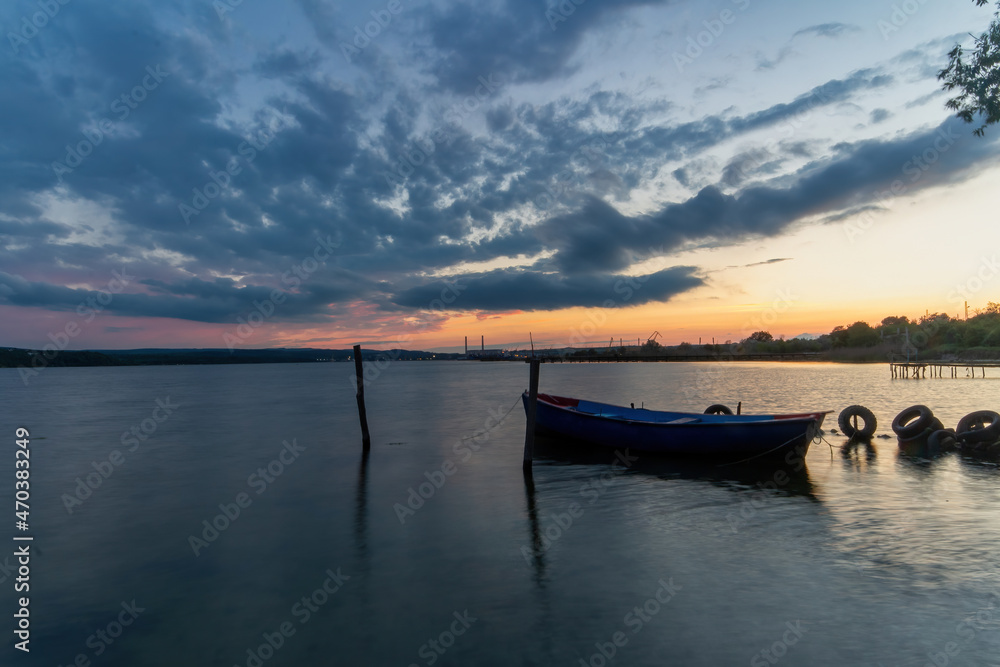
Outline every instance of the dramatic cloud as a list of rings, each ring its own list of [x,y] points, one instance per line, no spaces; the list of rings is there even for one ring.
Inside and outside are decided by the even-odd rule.
[[[995,159],[995,139],[971,141],[964,126],[934,111],[926,79],[946,38],[849,66],[821,68],[762,93],[740,77],[755,77],[750,8],[695,62],[725,64],[719,76],[691,77],[636,58],[654,37],[683,50],[689,36],[679,26],[704,25],[697,5],[653,0],[545,3],[514,0],[404,4],[386,25],[367,26],[378,7],[299,0],[281,18],[245,2],[220,15],[209,2],[170,3],[70,4],[35,33],[12,32],[0,54],[0,268],[0,305],[27,313],[69,313],[104,290],[117,271],[135,276],[103,311],[112,316],[228,324],[277,291],[287,296],[271,321],[386,330],[394,313],[424,310],[443,288],[438,275],[467,286],[452,308],[485,316],[501,312],[661,302],[703,285],[701,267],[677,266],[630,278],[642,260],[658,259],[657,267],[695,262],[671,257],[690,244],[722,246],[784,234],[795,226],[887,206],[885,199],[958,180]],[[833,44],[859,28],[852,22],[774,26],[777,45],[788,39]],[[15,2],[0,8],[0,24],[17,27],[38,8],[33,2]],[[123,335],[140,327],[136,322],[108,322],[104,331]],[[617,287],[641,281],[626,303]]]
[[[443,303],[445,308],[460,310],[490,310],[501,311],[524,310],[551,310],[575,306],[590,307],[612,307],[635,306],[656,301],[666,301],[677,294],[703,285],[704,281],[695,275],[696,267],[675,267],[654,273],[640,276],[606,275],[565,276],[508,269],[463,276],[461,280],[431,283],[408,289],[393,298],[400,305],[431,310],[438,304]]]

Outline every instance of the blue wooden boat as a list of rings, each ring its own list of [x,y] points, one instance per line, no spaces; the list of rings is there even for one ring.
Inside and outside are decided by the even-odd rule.
[[[792,450],[804,456],[810,444],[819,431],[825,417],[831,410],[794,414],[756,415],[716,415],[693,413],[657,411],[641,408],[629,408],[573,398],[538,393],[536,413],[536,434],[583,441],[595,444],[654,453],[693,456],[737,455],[747,457],[755,457],[771,454],[781,455]],[[526,412],[529,407],[528,392],[522,396]]]

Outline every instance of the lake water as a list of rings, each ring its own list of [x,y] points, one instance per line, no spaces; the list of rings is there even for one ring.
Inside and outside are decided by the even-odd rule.
[[[13,650],[13,546],[0,551],[0,587],[7,641],[1,665],[358,665],[1000,665],[1000,469],[952,454],[929,460],[901,455],[895,439],[876,438],[872,448],[842,451],[843,438],[829,434],[809,450],[804,471],[777,479],[768,471],[643,460],[615,465],[613,454],[577,459],[558,452],[537,457],[530,486],[521,474],[525,415],[517,401],[529,378],[524,363],[414,362],[389,364],[366,389],[372,451],[363,458],[350,364],[46,369],[25,388],[15,370],[0,370],[1,432],[7,454],[0,457],[0,505],[8,510],[5,542],[13,535],[15,427],[31,433],[31,654]],[[924,402],[950,427],[973,409],[1000,409],[1000,378],[892,380],[885,365],[673,364],[546,364],[541,367],[541,391],[651,408],[696,410],[719,402],[751,412],[833,410],[863,404],[875,411],[883,434],[902,407]]]

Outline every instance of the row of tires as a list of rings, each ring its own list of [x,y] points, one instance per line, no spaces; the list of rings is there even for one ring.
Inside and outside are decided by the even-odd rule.
[[[900,412],[893,421],[892,429],[901,440],[909,440],[924,437],[935,436],[935,440],[952,439],[961,444],[970,444],[992,443],[1000,440],[1000,414],[990,410],[980,410],[971,413],[962,418],[954,429],[947,428],[936,418],[928,407],[921,405],[914,405]]]
[[[988,410],[980,410],[971,413],[962,418],[954,429],[947,429],[928,407],[923,405],[914,405],[903,410],[893,420],[892,429],[899,439],[905,441],[926,437],[942,444],[949,439],[961,444],[973,445],[1000,441],[1000,413]],[[877,421],[873,412],[864,406],[854,405],[846,408],[839,415],[838,424],[842,432],[849,437],[870,438],[876,433]]]

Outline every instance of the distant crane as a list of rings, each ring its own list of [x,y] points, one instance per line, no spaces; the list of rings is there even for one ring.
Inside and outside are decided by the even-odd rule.
[[[654,331],[653,333],[647,340],[648,343],[654,342],[657,337],[662,337],[662,336],[659,331]]]

